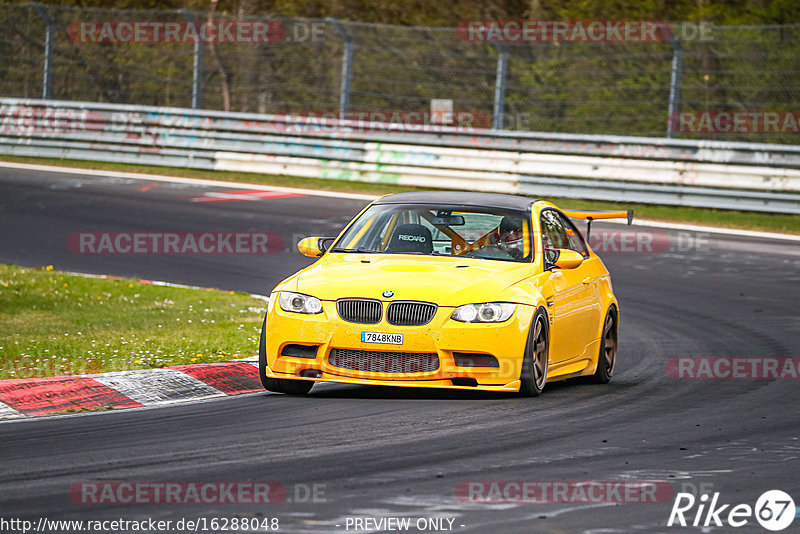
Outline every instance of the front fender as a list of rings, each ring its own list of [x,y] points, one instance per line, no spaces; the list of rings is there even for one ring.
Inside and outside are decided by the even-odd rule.
[[[540,287],[531,279],[527,279],[516,283],[507,290],[518,299],[517,302],[531,306],[535,308],[546,306],[546,302]]]

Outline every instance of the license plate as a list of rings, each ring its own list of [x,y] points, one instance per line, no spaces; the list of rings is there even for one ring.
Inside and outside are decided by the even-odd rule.
[[[361,343],[375,343],[384,344],[403,345],[403,334],[368,332],[361,332]]]

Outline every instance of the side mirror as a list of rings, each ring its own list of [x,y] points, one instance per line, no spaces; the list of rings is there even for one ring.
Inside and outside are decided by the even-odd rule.
[[[327,249],[327,247],[334,238],[326,237],[309,237],[301,240],[297,246],[300,253],[309,257],[320,257]]]
[[[579,267],[585,259],[580,253],[573,250],[565,249],[558,249],[558,254],[553,264],[553,265],[562,269],[573,269]]]

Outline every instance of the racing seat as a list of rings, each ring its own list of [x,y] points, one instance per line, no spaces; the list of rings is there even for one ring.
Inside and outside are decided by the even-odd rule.
[[[418,253],[431,254],[433,250],[432,235],[430,230],[426,227],[420,224],[403,224],[396,227],[386,248],[386,252],[393,253]]]

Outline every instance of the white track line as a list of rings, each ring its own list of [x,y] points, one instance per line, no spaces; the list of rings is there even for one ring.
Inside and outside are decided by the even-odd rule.
[[[240,189],[271,191],[276,191],[316,196],[353,199],[366,200],[370,201],[375,200],[379,196],[373,195],[295,188],[247,183],[200,179],[128,172],[87,169],[46,165],[16,163],[0,161],[0,168],[11,168],[68,174],[123,178],[174,183],[178,183]]]
[[[0,168],[11,168],[68,174],[125,178],[143,180],[234,188],[239,189],[249,189],[303,194],[313,196],[354,199],[371,201],[377,199],[379,195],[360,194],[286,187],[260,185],[251,183],[232,182],[157,175],[150,174],[75,168],[49,165],[26,164],[0,161]],[[800,242],[800,235],[744,230],[730,228],[674,223],[642,219],[633,219],[636,225],[668,229],[712,233],[766,239],[772,239],[794,241]],[[623,221],[603,220],[603,222],[625,222]]]
[[[183,289],[206,290],[210,289],[219,291],[228,292],[228,290],[198,286],[180,284],[156,280],[147,279],[136,277],[127,277],[108,275],[67,271],[59,271],[66,274],[71,275],[90,278],[105,279],[109,280],[126,279],[138,280],[141,284],[148,285],[162,286]],[[270,297],[264,295],[248,293],[246,294],[252,298],[268,302]]]
[[[703,233],[712,233],[717,234],[732,235],[740,237],[749,237],[761,239],[771,239],[800,242],[800,235],[746,230],[742,229],[715,227],[678,223],[674,223],[634,218],[632,226],[643,226]],[[599,220],[595,223],[606,223],[623,224],[627,225],[627,221],[621,220],[606,219],[608,220]]]

